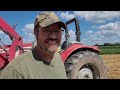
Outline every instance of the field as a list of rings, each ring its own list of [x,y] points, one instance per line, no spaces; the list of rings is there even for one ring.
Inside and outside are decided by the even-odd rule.
[[[105,62],[108,69],[108,73],[106,74],[108,74],[108,78],[111,79],[120,79],[120,45],[118,46],[98,46],[102,53],[101,52],[101,56]]]
[[[102,55],[109,54],[120,54],[120,46],[99,46],[100,51],[101,49]]]
[[[108,74],[108,78],[111,79],[120,79],[120,54],[112,54],[108,55],[101,55],[101,56],[105,62],[108,69],[108,73],[106,74]]]

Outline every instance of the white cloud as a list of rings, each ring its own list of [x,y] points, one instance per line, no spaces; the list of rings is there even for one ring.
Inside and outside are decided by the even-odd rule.
[[[4,32],[0,30],[0,34],[4,34]]]
[[[88,39],[83,39],[83,41],[86,41]]]
[[[70,30],[69,33],[70,36],[69,39],[70,42],[75,41],[76,41],[76,36],[74,31],[72,30]],[[62,36],[62,42],[61,42],[62,44],[64,40],[65,42],[65,31]]]
[[[74,31],[72,30],[69,31],[70,39],[71,43],[72,41],[76,41],[76,36]]]
[[[95,27],[96,31],[93,32],[92,30],[87,31],[84,33],[88,36],[86,36],[89,40],[85,42],[91,42],[92,45],[93,43],[93,45],[97,43],[101,44],[106,43],[113,43],[120,42],[119,37],[120,39],[120,21],[115,21],[117,22],[113,22],[107,23],[103,25],[101,25],[97,27]]]
[[[107,20],[111,20],[115,18],[118,19],[116,18],[120,18],[120,11],[74,11],[74,13],[75,15],[85,19],[86,21],[90,21],[96,23],[103,23]]]
[[[107,42],[111,43],[116,41],[120,42],[119,38],[120,38],[120,11],[74,11],[72,15],[71,13],[67,11],[68,12],[59,12],[61,18],[66,19],[64,20],[72,19],[71,16],[73,15],[74,17],[78,17],[78,19],[83,20],[89,21],[90,25],[92,21],[92,23],[97,23],[99,24],[94,24],[93,27],[92,25],[88,31],[84,32],[85,34],[86,35],[82,35],[83,39],[81,39],[81,43],[82,42],[89,45],[91,44],[94,45],[98,43],[102,44]],[[69,39],[72,41],[75,41],[76,36],[75,35],[73,30],[71,32],[69,31],[70,33],[70,37],[73,37]],[[88,22],[85,22],[83,23],[88,24]],[[83,28],[82,25],[81,27]]]
[[[61,18],[67,20],[73,19],[75,16],[74,14],[69,14],[69,12],[67,10],[66,12],[62,12],[60,15]]]
[[[101,30],[99,32],[103,34],[105,37],[109,37],[120,36],[120,21],[117,21],[113,23],[107,23],[109,24],[102,25],[98,27],[98,30]]]
[[[98,29],[101,30],[120,30],[120,21],[116,21],[115,23],[110,23],[103,25],[99,26]]]
[[[88,39],[85,38],[81,40],[81,43],[85,45],[86,44],[88,43]]]
[[[23,36],[24,40],[23,38],[23,42],[33,42],[35,40],[34,31],[34,24],[26,24],[22,30],[25,32]]]
[[[69,33],[70,36],[74,36],[75,34],[76,33],[72,30],[70,30]]]
[[[23,42],[34,42],[35,41],[35,37],[33,33],[30,33],[26,32],[24,36],[24,38]]]
[[[88,34],[88,35],[93,33],[93,31],[91,30],[87,31],[86,34]]]
[[[63,12],[61,11],[57,11],[56,14],[59,15]]]
[[[4,45],[11,45],[12,43],[12,41],[8,35],[4,33],[5,34],[3,34],[0,36],[1,40]]]
[[[28,32],[33,32],[34,30],[34,24],[26,24],[22,30]]]

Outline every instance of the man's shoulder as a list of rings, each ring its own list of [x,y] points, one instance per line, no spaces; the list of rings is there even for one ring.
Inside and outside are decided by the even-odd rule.
[[[14,66],[21,63],[21,62],[25,62],[24,61],[31,58],[32,52],[30,51],[26,52],[25,52],[22,54],[13,59],[9,64],[9,66]]]
[[[61,57],[60,53],[56,52],[55,51],[55,56],[60,57]]]
[[[32,55],[32,51],[29,51],[25,52],[14,59],[23,59],[28,57]]]
[[[60,53],[56,52],[54,58],[56,61],[60,61],[61,62],[62,61],[62,57],[61,57]]]

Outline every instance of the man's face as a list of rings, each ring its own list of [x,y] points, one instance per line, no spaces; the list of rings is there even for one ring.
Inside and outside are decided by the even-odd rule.
[[[43,50],[48,53],[52,54],[57,51],[58,48],[60,44],[62,36],[62,30],[59,24],[60,23],[55,23],[57,24],[54,24],[44,28],[38,28],[39,32],[38,30],[38,44],[42,50]]]

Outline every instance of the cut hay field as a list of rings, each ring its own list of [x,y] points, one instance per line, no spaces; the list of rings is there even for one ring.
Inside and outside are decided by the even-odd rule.
[[[120,54],[113,54],[109,55],[101,55],[101,56],[105,62],[108,69],[108,73],[106,74],[108,74],[108,78],[111,79],[120,79]]]

